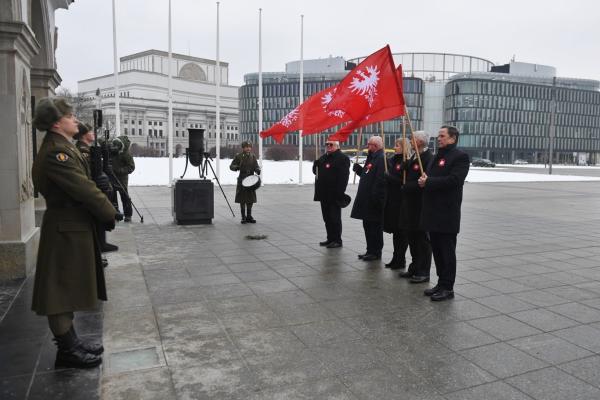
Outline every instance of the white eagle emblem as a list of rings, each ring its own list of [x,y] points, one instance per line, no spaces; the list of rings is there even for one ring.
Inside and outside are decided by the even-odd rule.
[[[377,95],[377,87],[379,80],[379,72],[377,65],[366,67],[366,74],[362,71],[358,71],[356,74],[360,76],[354,76],[349,87],[353,93],[356,93],[364,97],[367,101],[370,107],[371,107]]]
[[[337,88],[333,88],[333,90],[329,91],[322,96],[321,98],[321,102],[323,110],[330,116],[338,117],[339,118],[343,118],[345,114],[346,113],[342,110],[337,110],[327,111],[327,107],[332,100],[334,95],[337,90]]]
[[[280,123],[287,128],[288,128],[298,119],[299,115],[299,106],[298,106],[283,117]]]

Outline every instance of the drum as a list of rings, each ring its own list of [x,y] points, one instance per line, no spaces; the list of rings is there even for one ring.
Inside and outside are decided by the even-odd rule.
[[[259,188],[261,184],[260,176],[256,175],[250,175],[243,179],[241,183],[244,188],[250,190],[255,190]]]

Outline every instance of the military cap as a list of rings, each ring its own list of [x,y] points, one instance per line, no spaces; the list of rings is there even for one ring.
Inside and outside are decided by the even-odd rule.
[[[36,106],[33,124],[38,130],[47,131],[58,121],[63,117],[72,113],[74,108],[63,98],[55,97],[53,98],[44,98],[40,100]]]
[[[241,147],[243,148],[248,147],[252,147],[252,142],[248,141],[244,141],[241,143]]]
[[[78,125],[78,132],[74,137],[75,140],[80,140],[82,137],[93,129],[90,124],[79,122]]]

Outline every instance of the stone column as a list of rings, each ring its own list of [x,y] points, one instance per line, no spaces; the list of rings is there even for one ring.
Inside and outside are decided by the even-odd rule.
[[[31,172],[33,149],[31,107],[31,59],[38,53],[40,46],[29,26],[25,22],[15,21],[0,21],[0,69],[7,75],[0,80],[0,185],[2,189],[0,193],[0,280],[20,278],[27,276],[35,267],[39,237],[39,229],[35,225],[33,187]]]

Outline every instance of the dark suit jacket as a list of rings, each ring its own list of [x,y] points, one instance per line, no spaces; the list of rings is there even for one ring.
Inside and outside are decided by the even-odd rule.
[[[336,203],[343,200],[343,196],[347,187],[350,170],[350,159],[338,149],[335,152],[327,153],[318,159],[313,165],[313,173],[316,174],[315,185],[314,201],[318,201]]]
[[[422,229],[429,232],[452,233],[458,233],[460,229],[461,209],[464,182],[469,170],[469,156],[454,145],[450,145],[438,151],[427,171],[428,178],[423,191],[423,206],[421,216],[421,225]]]
[[[362,169],[357,173],[360,177],[359,185],[351,214],[352,218],[371,221],[382,221],[383,215],[383,209],[385,193],[384,166],[384,157],[383,150],[369,154]]]
[[[402,190],[404,198],[403,201],[403,210],[401,222],[403,228],[409,230],[420,230],[420,225],[423,196],[423,189],[418,186],[418,179],[422,174],[418,160],[414,154],[402,170],[406,170],[406,182]],[[431,150],[426,150],[420,154],[422,164],[424,169],[428,167],[433,156]]]

